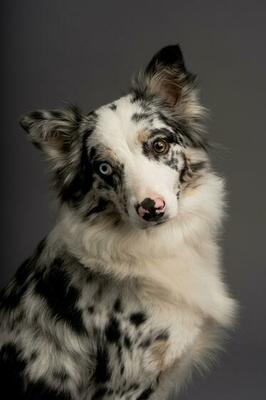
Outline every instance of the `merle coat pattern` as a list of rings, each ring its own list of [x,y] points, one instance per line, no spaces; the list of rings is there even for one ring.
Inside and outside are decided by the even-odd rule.
[[[81,113],[77,107],[71,107],[64,111],[35,111],[22,118],[21,125],[28,133],[30,139],[47,157],[53,184],[59,200],[58,220],[54,229],[38,246],[34,253],[18,270],[13,280],[1,294],[0,370],[1,392],[8,393],[8,397],[27,400],[166,399],[173,390],[178,390],[189,374],[193,366],[205,366],[220,342],[220,332],[231,325],[234,316],[235,304],[228,294],[221,277],[219,255],[216,238],[223,212],[223,180],[213,172],[208,155],[208,142],[202,126],[203,109],[198,102],[195,76],[186,69],[179,46],[168,46],[156,54],[146,68],[134,81],[127,95],[88,114]]]

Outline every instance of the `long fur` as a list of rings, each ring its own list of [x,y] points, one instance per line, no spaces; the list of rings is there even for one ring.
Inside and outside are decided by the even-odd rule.
[[[29,134],[30,140],[46,154],[59,201],[58,219],[55,227],[20,268],[11,282],[1,295],[0,372],[2,391],[7,391],[12,398],[31,400],[160,399],[167,399],[174,390],[178,392],[195,367],[204,369],[212,360],[221,343],[223,332],[233,324],[236,308],[235,302],[228,293],[221,271],[220,251],[217,241],[224,212],[224,181],[212,169],[208,152],[208,141],[202,125],[203,109],[199,102],[194,76],[186,70],[180,47],[168,46],[155,55],[144,72],[135,79],[128,95],[93,112],[83,114],[75,107],[65,111],[37,111],[24,116],[20,123]],[[152,204],[155,195],[165,200],[166,209],[162,216],[145,220],[138,215],[138,206],[147,197]],[[160,155],[154,152],[153,142],[158,139],[168,143],[168,151]],[[109,175],[100,173],[106,169],[111,171]]]

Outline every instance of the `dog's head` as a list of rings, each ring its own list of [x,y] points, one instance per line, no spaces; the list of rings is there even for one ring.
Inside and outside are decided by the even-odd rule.
[[[77,108],[73,107],[65,111],[36,111],[28,114],[21,119],[21,125],[29,134],[31,141],[42,150],[48,157],[57,191],[61,202],[72,208],[84,219],[89,221],[101,216],[108,216],[116,221],[123,221],[142,228],[146,228],[165,222],[178,214],[180,198],[183,190],[187,188],[207,165],[206,142],[201,126],[202,108],[198,102],[195,84],[195,76],[187,71],[180,48],[176,46],[169,46],[158,52],[152,59],[143,73],[139,74],[127,95],[88,114],[82,114]]]

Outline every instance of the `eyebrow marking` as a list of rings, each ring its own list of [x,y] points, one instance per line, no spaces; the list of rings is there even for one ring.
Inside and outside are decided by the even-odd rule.
[[[97,162],[105,160],[108,161],[108,160],[116,162],[118,161],[118,158],[114,151],[109,148],[100,148],[96,154],[96,156],[95,158]]]
[[[106,149],[105,149],[103,153],[102,153],[104,157],[111,159],[115,161],[119,160],[118,159],[118,158],[114,151],[108,148]]]
[[[179,144],[178,139],[177,134],[166,128],[157,129],[159,128],[155,129],[152,129],[150,132],[152,137],[155,137],[159,136],[167,138],[170,143],[175,143]]]
[[[140,130],[137,135],[138,141],[142,144],[144,144],[149,139],[151,135],[150,132],[149,132],[145,130]]]

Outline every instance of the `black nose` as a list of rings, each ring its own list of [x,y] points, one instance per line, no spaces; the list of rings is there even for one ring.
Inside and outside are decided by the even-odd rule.
[[[155,199],[149,198],[145,198],[141,203],[137,204],[136,209],[137,212],[141,218],[147,221],[156,221],[160,219],[164,215],[165,207],[165,203],[163,199],[159,198],[153,198]]]

